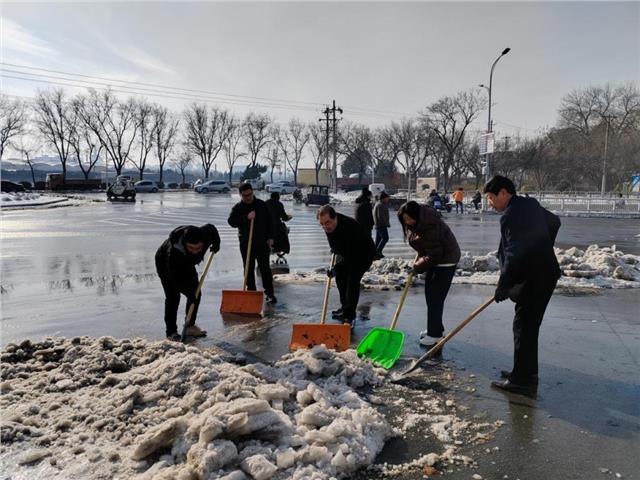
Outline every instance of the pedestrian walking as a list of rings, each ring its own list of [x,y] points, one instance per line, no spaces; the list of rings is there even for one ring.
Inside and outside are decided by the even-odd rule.
[[[376,250],[376,259],[384,258],[383,250],[389,239],[388,229],[390,228],[389,217],[389,209],[388,205],[390,198],[388,194],[384,191],[380,193],[379,200],[377,201],[373,211],[374,222],[376,230],[376,238],[375,242]]]
[[[461,254],[456,238],[447,224],[443,221],[434,208],[426,205],[420,205],[414,201],[409,201],[401,206],[398,212],[398,218],[402,226],[405,239],[413,249],[417,251],[418,257],[413,268],[416,274],[425,273],[425,298],[427,306],[427,329],[420,333],[420,344],[430,349],[442,338],[444,331],[443,318],[444,304]]]
[[[360,294],[360,282],[364,274],[370,267],[376,254],[376,249],[370,233],[358,222],[352,218],[336,212],[332,206],[324,205],[317,211],[317,219],[325,232],[332,252],[336,255],[336,262],[333,269],[328,271],[328,276],[335,277],[337,286],[339,291],[341,307],[332,312],[333,318],[353,325]]]
[[[273,223],[274,239],[274,244],[272,250],[280,256],[290,253],[290,244],[288,236],[288,228],[285,222],[291,220],[292,216],[286,213],[284,206],[280,200],[280,194],[277,192],[271,192],[270,199],[265,202]]]
[[[482,200],[482,196],[480,192],[481,191],[476,191],[472,199],[472,204],[473,202],[476,211],[478,211],[480,209],[480,205]]]
[[[463,187],[459,187],[452,195],[455,202],[456,210],[456,214],[459,213],[464,214],[464,191]]]
[[[251,184],[245,182],[238,188],[241,196],[241,201],[235,204],[230,213],[228,220],[229,225],[238,229],[238,234],[240,249],[244,265],[249,261],[247,284],[247,290],[256,291],[255,272],[255,264],[257,260],[267,303],[273,304],[278,303],[274,293],[272,272],[269,263],[269,255],[274,243],[274,224],[265,202],[255,197]],[[247,259],[247,251],[251,219],[254,223],[251,256]]]
[[[156,269],[164,291],[165,297],[164,318],[166,330],[166,337],[171,340],[180,341],[181,336],[177,331],[177,315],[181,294],[187,298],[185,315],[193,303],[194,309],[186,331],[187,335],[195,337],[205,336],[206,332],[195,325],[201,295],[195,297],[199,281],[195,265],[201,262],[207,249],[215,253],[220,250],[220,238],[216,227],[210,224],[206,224],[201,227],[193,226],[182,226],[175,228],[157,250],[155,256]]]
[[[373,206],[371,200],[372,195],[370,190],[366,186],[362,188],[361,195],[354,201],[356,202],[355,217],[356,221],[362,225],[368,232],[370,236],[371,236],[374,225],[373,210]]]
[[[517,195],[514,184],[510,179],[498,175],[486,184],[484,190],[488,203],[497,211],[503,213],[500,222],[501,238],[498,253],[500,268],[500,275],[495,294],[496,303],[510,298],[515,304],[515,313],[513,322],[514,358],[512,371],[501,371],[502,381],[492,382],[492,386],[501,390],[535,397],[538,383],[538,341],[539,331],[544,314],[560,275],[560,270],[553,248],[556,236],[561,224],[560,220],[557,216],[540,206],[537,200]]]

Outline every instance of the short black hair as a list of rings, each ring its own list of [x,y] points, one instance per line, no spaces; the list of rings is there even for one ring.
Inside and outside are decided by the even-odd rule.
[[[417,222],[419,221],[420,215],[420,205],[414,201],[410,201],[403,204],[399,209],[397,213],[397,216],[402,228],[405,239],[406,240],[408,233],[409,228],[406,224],[404,220],[403,214],[407,214],[411,218]]]
[[[500,175],[496,175],[485,185],[484,189],[484,193],[491,193],[495,195],[498,195],[500,191],[504,188],[509,194],[514,195],[516,194],[515,184],[508,178]]]
[[[382,200],[386,198],[389,198],[389,195],[384,191],[382,191],[379,196],[379,199]]]
[[[317,212],[317,218],[321,217],[320,216],[328,214],[332,220],[333,219],[336,218],[337,214],[335,210],[331,205],[327,204],[320,207]]]
[[[372,194],[372,193],[367,186],[363,186],[365,187],[362,187],[361,194],[366,197],[371,196]]]
[[[244,191],[249,190],[253,190],[253,188],[251,184],[247,182],[243,182],[239,187],[239,192],[241,193]]]
[[[271,199],[275,200],[279,200],[280,198],[280,193],[278,192],[272,192],[270,196]]]
[[[204,236],[202,231],[200,227],[196,226],[188,226],[185,230],[183,238],[184,243],[193,244],[204,243]]]

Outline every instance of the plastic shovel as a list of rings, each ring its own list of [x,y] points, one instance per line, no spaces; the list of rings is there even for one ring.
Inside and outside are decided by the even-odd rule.
[[[378,327],[373,328],[363,339],[357,347],[357,353],[359,357],[365,357],[371,360],[375,364],[380,366],[386,369],[390,369],[396,362],[402,353],[404,342],[404,333],[395,329],[398,321],[401,310],[414,277],[413,270],[408,275],[400,301],[394,314],[390,328],[386,329]]]
[[[222,298],[220,310],[221,313],[227,313],[261,315],[264,301],[264,295],[263,291],[251,291],[247,290],[247,284],[252,247],[254,224],[254,218],[250,223],[250,228],[247,251],[245,259],[244,281],[242,290],[222,290]]]
[[[204,282],[213,259],[215,253],[211,252],[209,256],[202,274],[198,285],[195,294],[195,298],[197,299],[201,292]],[[193,302],[190,306],[186,316],[181,336],[181,341],[185,343],[187,336],[187,330],[194,311],[195,305]]]
[[[293,324],[292,338],[289,346],[290,350],[294,350],[304,348],[311,348],[316,345],[324,344],[327,348],[342,351],[348,349],[351,343],[351,325],[347,324],[325,324],[328,300],[331,283],[331,276],[326,279],[321,318],[320,324]],[[331,260],[331,269],[333,269],[335,262],[335,254],[333,254]]]
[[[439,341],[439,342],[423,355],[412,363],[409,368],[400,373],[400,374],[397,378],[398,380],[414,371],[425,361],[432,357],[455,335],[494,301],[494,296],[486,300],[483,304],[478,307],[463,321],[458,325],[447,335]]]

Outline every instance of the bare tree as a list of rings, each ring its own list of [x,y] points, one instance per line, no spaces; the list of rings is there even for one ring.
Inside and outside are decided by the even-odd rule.
[[[152,112],[153,123],[152,128],[153,143],[156,151],[159,167],[159,182],[163,184],[163,173],[165,164],[169,156],[175,145],[176,140],[179,127],[179,120],[176,118],[172,118],[167,108],[160,105],[155,105]]]
[[[272,124],[269,130],[270,139],[265,157],[267,159],[270,172],[270,182],[273,183],[273,178],[274,168],[281,166],[280,149],[281,137],[282,133],[279,125],[275,124]]]
[[[17,142],[12,142],[12,146],[20,155],[25,164],[29,167],[32,178],[32,183],[35,188],[36,181],[33,163],[33,157],[37,151],[41,148],[41,143],[35,139],[38,137],[32,132],[27,130],[22,133]]]
[[[62,166],[63,183],[66,179],[67,163],[69,157],[73,154],[72,141],[73,133],[76,127],[76,117],[73,113],[70,103],[65,97],[63,89],[53,89],[55,90],[38,91],[35,98],[35,102],[33,108],[35,116],[34,118],[36,127],[46,143],[54,147],[57,153]]]
[[[303,151],[309,140],[309,134],[304,123],[298,119],[294,118],[289,121],[287,130],[283,131],[278,140],[279,146],[285,160],[293,172],[294,180],[294,184],[297,185],[298,166],[302,158]]]
[[[95,133],[84,124],[78,112],[80,105],[78,102],[72,102],[73,115],[77,118],[73,123],[74,127],[71,133],[71,146],[79,166],[83,174],[85,179],[88,179],[91,171],[100,159],[100,155],[104,147]]]
[[[228,132],[224,144],[224,152],[227,164],[229,177],[229,185],[232,185],[233,172],[233,168],[238,159],[248,154],[239,149],[240,142],[243,137],[242,125],[236,117],[230,115],[228,123]]]
[[[371,155],[369,151],[372,141],[372,136],[371,131],[368,127],[350,122],[343,124],[339,131],[339,139],[337,148],[338,152],[346,157],[342,165],[342,170],[343,174],[349,172],[358,174],[359,179],[359,183],[362,183],[362,178],[371,166]]]
[[[381,127],[372,132],[372,139],[370,145],[371,160],[375,180],[375,174],[383,177],[387,177],[395,172],[395,165],[399,152],[395,147],[391,137],[390,129],[385,127]]]
[[[147,158],[153,147],[155,138],[153,130],[154,126],[154,120],[153,116],[154,106],[144,99],[135,100],[135,120],[138,126],[138,136],[136,144],[138,149],[138,154],[136,159],[131,158],[131,163],[139,170],[139,179],[143,180],[146,167]]]
[[[99,92],[93,89],[89,89],[89,96],[78,96],[76,100],[80,104],[77,110],[85,125],[98,137],[113,165],[117,175],[121,174],[122,170],[129,159],[130,152],[136,138],[139,126],[136,111],[136,102],[132,97],[124,102],[119,101],[110,89]]]
[[[3,157],[3,152],[13,137],[20,135],[24,130],[27,118],[25,106],[21,100],[17,99],[12,101],[4,94],[0,94],[0,161]]]
[[[172,164],[179,170],[182,179],[181,188],[186,182],[186,175],[185,173],[187,168],[192,164],[193,158],[190,153],[188,149],[184,149],[186,150],[181,151],[177,159],[173,160]]]
[[[227,137],[229,133],[229,115],[228,111],[215,107],[208,107],[203,104],[193,103],[184,113],[185,121],[186,137],[185,142],[190,151],[199,157],[201,162],[205,178],[208,178],[210,170],[214,163],[217,156],[224,146]]]
[[[459,93],[452,97],[443,97],[428,107],[422,118],[429,121],[443,149],[440,166],[441,173],[443,177],[443,189],[447,189],[450,175],[456,160],[456,154],[463,144],[466,131],[469,126],[486,106],[486,100],[479,95],[479,91],[477,89]]]
[[[272,119],[266,114],[261,114],[249,113],[244,121],[245,140],[249,151],[250,161],[250,167],[255,167],[259,153],[271,142],[270,135],[271,137],[270,127],[272,123]]]
[[[420,122],[415,119],[403,119],[399,123],[393,122],[389,131],[389,139],[393,146],[393,151],[397,152],[396,161],[404,170],[407,176],[407,198],[410,198],[412,181],[414,181],[419,171],[422,170],[428,158],[433,152],[433,143],[428,126],[428,121],[424,121]]]
[[[310,136],[310,149],[314,166],[316,184],[319,185],[320,183],[319,177],[320,171],[324,165],[327,170],[330,169],[327,158],[328,148],[328,140],[326,132],[320,124],[312,122],[308,124],[308,129]]]

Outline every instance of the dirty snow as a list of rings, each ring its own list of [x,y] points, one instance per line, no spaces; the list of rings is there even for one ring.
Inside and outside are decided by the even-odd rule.
[[[627,254],[617,249],[615,245],[608,247],[601,247],[591,244],[585,251],[574,247],[566,249],[555,248],[556,256],[563,274],[558,283],[558,287],[577,288],[640,288],[640,256]],[[413,261],[400,258],[386,257],[380,260],[375,261],[362,280],[362,284],[365,289],[400,290],[404,285]],[[495,251],[484,255],[474,256],[464,251],[458,264],[457,273],[453,280],[453,284],[477,284],[496,285],[499,277],[499,265]],[[324,266],[310,271],[300,271],[278,276],[277,281],[285,283],[297,283],[324,282],[326,278]],[[414,284],[422,283],[419,278],[414,278]]]
[[[0,208],[6,209],[19,208],[46,208],[66,206],[74,206],[85,205],[89,203],[104,201],[100,199],[91,198],[80,195],[64,194],[66,195],[58,195],[44,194],[32,192],[20,192],[4,193],[0,194]]]
[[[77,337],[72,339],[52,338],[36,343],[8,344],[2,355],[2,375],[0,403],[2,415],[0,462],[3,472],[11,472],[11,478],[77,478],[90,479],[125,478],[150,479],[266,478],[321,479],[340,477],[371,464],[389,437],[396,435],[385,418],[356,392],[362,386],[380,384],[384,372],[358,359],[354,351],[336,353],[321,347],[286,355],[274,365],[254,364],[241,367],[223,361],[218,355],[178,343],[126,339]]]

